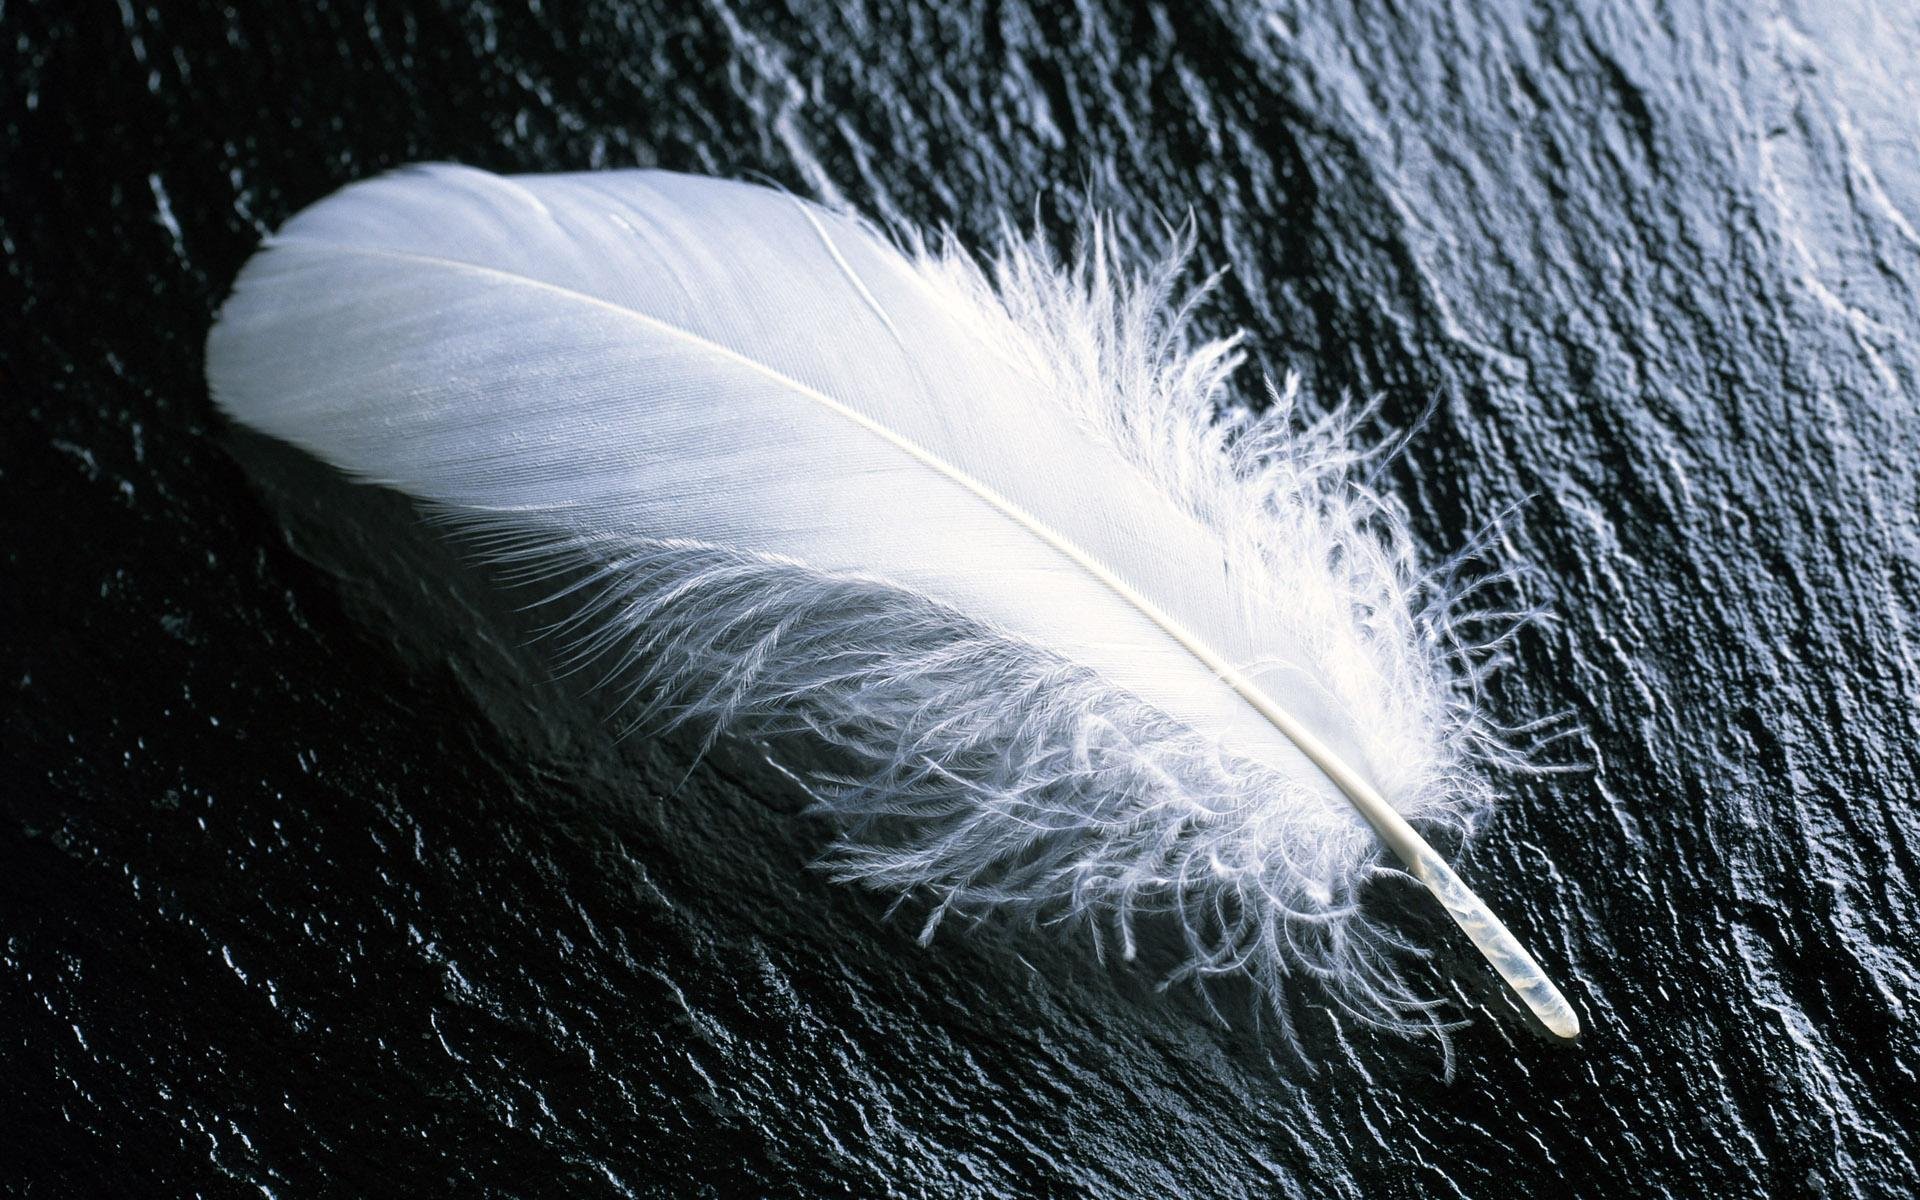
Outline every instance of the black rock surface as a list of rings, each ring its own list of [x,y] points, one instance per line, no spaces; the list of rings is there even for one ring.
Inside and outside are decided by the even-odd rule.
[[[0,1074],[14,1195],[1901,1195],[1915,1178],[1920,623],[1920,21],[1875,2],[1326,5],[1006,5],[212,4],[44,0],[0,6],[0,235],[8,328],[0,337]],[[1226,997],[1227,1030],[1197,1000],[1044,934],[947,932],[920,949],[917,916],[806,869],[827,838],[783,778],[740,748],[615,739],[594,698],[554,682],[515,607],[390,494],[349,486],[295,453],[227,430],[207,402],[200,346],[223,291],[263,232],[342,183],[419,158],[519,171],[646,165],[760,178],[985,242],[1003,210],[1067,239],[1090,202],[1140,230],[1192,210],[1204,268],[1230,268],[1202,324],[1249,330],[1261,369],[1299,368],[1317,394],[1380,393],[1387,428],[1436,412],[1386,479],[1436,556],[1515,505],[1501,554],[1533,563],[1554,622],[1533,628],[1488,704],[1512,722],[1571,709],[1587,733],[1555,753],[1583,773],[1522,780],[1458,865],[1568,988],[1590,1031],[1570,1048],[1537,1035],[1437,910],[1389,895],[1460,1016],[1451,1080],[1438,1051],[1319,1017],[1309,1069]]]

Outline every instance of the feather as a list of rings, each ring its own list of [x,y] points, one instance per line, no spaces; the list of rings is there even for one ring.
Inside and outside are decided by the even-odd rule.
[[[224,412],[364,480],[401,489],[458,523],[502,564],[563,583],[572,664],[597,663],[650,720],[813,742],[824,754],[808,782],[843,830],[829,860],[840,878],[935,898],[926,933],[950,912],[1085,921],[1133,954],[1141,918],[1170,915],[1185,941],[1184,976],[1248,973],[1277,1001],[1296,972],[1318,977],[1334,999],[1365,1018],[1405,1029],[1433,1020],[1396,967],[1396,942],[1356,902],[1387,848],[1432,892],[1551,1031],[1575,1037],[1578,1019],[1537,965],[1412,827],[1464,832],[1489,800],[1474,764],[1495,743],[1463,690],[1456,605],[1414,603],[1423,587],[1395,508],[1350,480],[1349,418],[1299,422],[1291,382],[1263,417],[1216,418],[1239,353],[1233,340],[1192,344],[1169,293],[1177,261],[1153,273],[1127,272],[1099,226],[1075,265],[1017,238],[986,268],[946,240],[889,239],[858,220],[763,187],[648,170],[510,178],[431,165],[352,185],[295,216],[246,266],[207,343],[209,386]]]

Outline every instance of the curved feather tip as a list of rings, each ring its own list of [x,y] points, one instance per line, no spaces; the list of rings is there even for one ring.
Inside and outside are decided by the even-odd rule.
[[[430,504],[511,569],[555,582],[571,664],[596,664],[646,721],[691,722],[801,747],[800,773],[843,832],[828,859],[838,877],[933,900],[926,933],[949,914],[1080,923],[1132,958],[1145,920],[1178,932],[1182,978],[1251,975],[1287,1025],[1286,984],[1304,974],[1362,1019],[1409,1030],[1438,1026],[1396,964],[1401,945],[1357,903],[1386,846],[1438,897],[1550,1030],[1572,1037],[1578,1021],[1536,965],[1414,830],[1463,835],[1490,802],[1483,767],[1520,762],[1473,702],[1515,614],[1477,611],[1450,569],[1419,571],[1399,508],[1358,481],[1352,411],[1300,421],[1291,379],[1261,415],[1222,415],[1236,341],[1195,341],[1172,291],[1183,248],[1153,270],[1128,270],[1100,223],[1071,263],[1016,236],[984,267],[948,239],[886,238],[858,220],[764,188],[650,171],[513,178],[436,165],[351,186],[293,218],[246,267],[207,345],[215,401],[235,419]]]

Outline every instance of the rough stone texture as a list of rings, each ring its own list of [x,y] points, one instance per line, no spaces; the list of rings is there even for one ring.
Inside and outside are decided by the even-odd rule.
[[[1920,25],[1873,3],[1361,5],[973,6],[506,6],[79,4],[49,0],[1,7],[0,234],[9,329],[0,340],[0,779],[0,1070],[20,1194],[1120,1194],[1124,1195],[1901,1194],[1916,1174],[1916,876],[1920,194]],[[551,682],[511,603],[418,524],[407,505],[220,426],[206,401],[198,350],[216,303],[260,233],[344,181],[421,157],[520,171],[643,164],[766,178],[982,238],[1003,208],[1065,236],[1089,199],[1140,227],[1193,210],[1206,265],[1232,268],[1205,319],[1252,330],[1264,366],[1298,365],[1321,391],[1381,391],[1390,426],[1438,409],[1388,480],[1436,551],[1515,504],[1507,552],[1533,561],[1558,622],[1532,632],[1492,704],[1515,721],[1570,708],[1589,732],[1560,756],[1586,773],[1523,782],[1459,865],[1566,984],[1591,1031],[1572,1049],[1536,1037],[1436,911],[1389,894],[1467,1015],[1451,1082],[1436,1051],[1321,1022],[1317,1072],[1284,1057],[1249,1019],[1221,1031],[1198,1003],[1039,934],[912,940],[918,921],[805,869],[822,842],[782,779],[736,747],[691,768],[689,746],[611,741],[595,699]]]

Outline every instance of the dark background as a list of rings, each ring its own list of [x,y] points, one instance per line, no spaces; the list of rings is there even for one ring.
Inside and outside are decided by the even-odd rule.
[[[1904,3],[1630,3],[977,5],[245,3],[0,3],[0,248],[6,259],[0,369],[0,1079],[5,1177],[14,1195],[1895,1195],[1912,1187],[1917,1141],[1916,693],[1920,691],[1916,372],[1920,365],[1920,18]],[[1556,620],[1531,631],[1492,705],[1511,721],[1570,709],[1588,732],[1560,754],[1584,774],[1519,782],[1460,868],[1567,987],[1590,1032],[1571,1049],[1536,1038],[1437,909],[1405,915],[1467,1027],[1449,1080],[1437,1048],[1320,1024],[1310,1069],[1244,1016],[1222,1030],[1196,1001],[1046,936],[913,937],[919,918],[806,869],[827,838],[783,780],[739,746],[696,765],[682,742],[615,741],[593,699],[552,683],[513,606],[388,494],[347,486],[297,455],[224,429],[206,400],[200,346],[225,287],[264,231],[349,179],[428,157],[515,171],[649,165],[758,178],[983,239],[1004,210],[1066,240],[1088,201],[1139,227],[1193,210],[1205,266],[1231,269],[1202,323],[1251,331],[1260,368],[1299,367],[1320,395],[1381,392],[1389,427],[1439,407],[1388,479],[1433,554],[1520,501],[1501,554],[1533,563]]]

